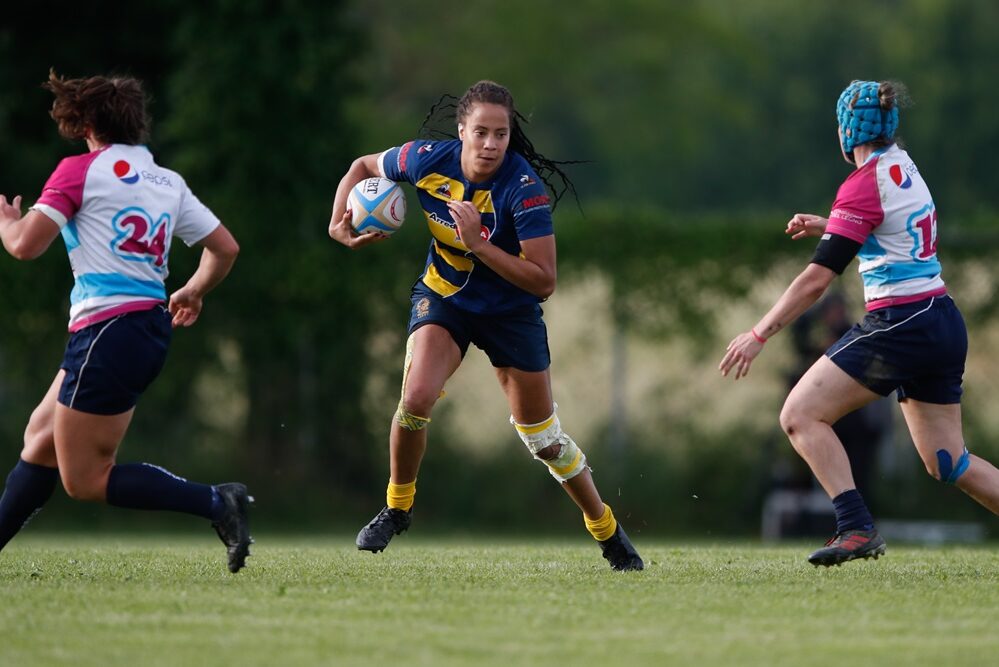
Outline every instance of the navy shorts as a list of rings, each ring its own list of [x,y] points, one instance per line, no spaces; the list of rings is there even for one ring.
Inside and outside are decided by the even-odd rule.
[[[157,306],[151,310],[127,313],[99,322],[73,333],[69,340],[61,367],[66,373],[58,397],[58,403],[82,412],[104,415],[120,414],[133,408],[142,393],[159,374],[164,364],[172,334],[171,317],[166,308]]]
[[[868,313],[862,322],[854,326],[826,351],[826,355],[839,367],[867,388],[883,396],[897,390],[898,400],[908,398],[933,404],[952,404],[960,402],[968,342],[964,319],[950,296],[938,296],[914,303],[887,307]]]
[[[411,294],[412,308],[408,330],[410,334],[425,324],[436,324],[445,328],[459,347],[463,358],[471,342],[485,352],[493,366],[499,368],[511,367],[528,372],[545,371],[551,363],[546,326],[542,318],[543,312],[537,303],[498,314],[483,314],[468,312],[453,306],[437,294],[418,281]]]

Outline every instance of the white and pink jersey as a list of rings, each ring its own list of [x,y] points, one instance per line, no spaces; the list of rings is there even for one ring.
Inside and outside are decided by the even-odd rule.
[[[931,195],[917,168],[905,151],[895,144],[872,155],[866,163],[850,175],[840,187],[825,232],[844,236],[863,244],[858,254],[860,262],[859,271],[863,279],[867,311],[907,303],[947,293],[941,274],[941,266],[936,256],[937,238],[937,215]]]
[[[145,146],[114,144],[93,152],[63,159],[48,180],[33,208],[55,221],[61,228],[75,281],[71,296],[69,331],[75,331],[121,313],[149,309],[166,301],[165,280],[168,274],[168,258],[173,236],[178,236],[189,246],[203,239],[220,224],[218,218],[196,198],[180,175],[157,165]]]

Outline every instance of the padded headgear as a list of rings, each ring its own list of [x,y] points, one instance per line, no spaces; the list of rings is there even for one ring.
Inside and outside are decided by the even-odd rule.
[[[898,127],[899,117],[897,104],[890,110],[882,109],[878,95],[880,83],[873,81],[853,81],[841,94],[837,103],[836,113],[839,124],[841,145],[848,160],[853,161],[852,151],[857,146],[880,138],[889,140],[893,138]]]

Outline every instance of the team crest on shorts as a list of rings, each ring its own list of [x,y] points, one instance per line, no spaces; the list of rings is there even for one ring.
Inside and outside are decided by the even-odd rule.
[[[415,307],[415,316],[417,319],[421,319],[427,316],[429,313],[430,302],[428,298],[425,297],[418,301]]]

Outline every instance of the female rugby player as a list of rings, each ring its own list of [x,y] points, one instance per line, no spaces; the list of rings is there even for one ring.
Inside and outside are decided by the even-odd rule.
[[[350,188],[365,178],[378,176],[414,184],[433,237],[424,273],[414,285],[401,398],[390,433],[390,473],[386,507],[356,536],[358,549],[378,552],[410,525],[417,475],[425,450],[431,413],[448,378],[456,371],[471,342],[488,355],[512,412],[511,423],[534,457],[542,461],[582,511],[586,527],[601,546],[604,556],[615,570],[641,570],[644,564],[595,486],[584,454],[561,428],[551,390],[547,334],[539,303],[552,294],[556,284],[556,250],[549,197],[538,173],[558,167],[537,154],[523,133],[509,90],[495,83],[483,80],[469,88],[456,105],[458,140],[415,140],[381,153],[358,157],[338,184],[329,229],[330,237],[353,249],[379,240],[375,235],[355,235],[345,206]]]
[[[201,312],[204,295],[226,277],[239,251],[236,241],[215,215],[196,198],[179,174],[158,166],[144,144],[149,120],[141,82],[130,78],[63,79],[51,73],[46,86],[55,96],[51,114],[64,138],[85,140],[89,153],[64,159],[48,179],[36,204],[22,217],[20,196],[10,202],[0,195],[0,234],[4,248],[17,260],[38,258],[60,234],[66,246],[75,282],[70,298],[69,340],[60,370],[27,424],[21,458],[9,475],[0,504],[0,550],[52,495],[58,476],[70,497],[135,509],[183,511],[209,519],[227,548],[230,572],[241,570],[249,551],[247,507],[251,500],[243,484],[233,483],[212,486],[190,482],[149,463],[116,464],[117,450],[129,426],[138,398],[162,370],[173,328],[192,326]],[[204,247],[199,266],[185,285],[166,298],[164,283],[172,237]]]
[[[859,558],[879,557],[887,547],[854,483],[848,457],[830,426],[846,414],[895,390],[912,439],[929,474],[945,484],[955,485],[994,513],[999,513],[999,469],[967,451],[962,433],[960,400],[968,339],[963,318],[944,284],[937,254],[937,214],[930,192],[909,155],[894,141],[903,89],[893,82],[854,81],[842,92],[836,107],[842,156],[856,168],[839,189],[829,217],[798,213],[788,222],[786,231],[793,239],[820,237],[813,258],[766,315],[750,330],[732,339],[719,366],[724,376],[734,369],[736,379],[745,375],[767,340],[811,306],[857,255],[868,314],[825,352],[790,391],[779,419],[795,450],[802,456],[833,501],[838,530],[825,546],[808,556],[811,564],[828,566]]]

